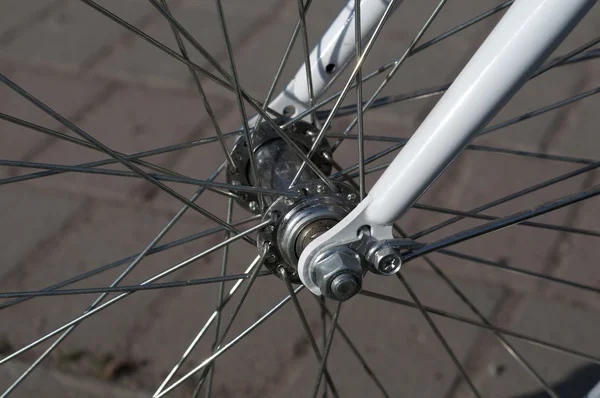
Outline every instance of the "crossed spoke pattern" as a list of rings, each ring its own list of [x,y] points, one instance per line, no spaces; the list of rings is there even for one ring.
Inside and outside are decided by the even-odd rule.
[[[2,120],[72,144],[76,148],[86,148],[105,154],[106,159],[75,165],[58,164],[0,159],[0,167],[44,170],[37,172],[1,178],[0,186],[67,173],[97,174],[143,180],[182,203],[183,207],[173,217],[140,252],[38,290],[0,292],[0,310],[33,299],[50,296],[97,295],[83,313],[0,359],[2,365],[53,338],[52,342],[1,395],[8,396],[85,320],[138,291],[178,288],[196,288],[200,285],[219,284],[213,311],[154,393],[154,397],[164,397],[190,379],[195,381],[194,398],[204,392],[208,398],[215,391],[214,378],[218,373],[217,360],[290,302],[299,321],[298,328],[306,337],[316,361],[311,396],[341,396],[328,365],[334,339],[342,339],[381,395],[391,397],[389,389],[340,323],[341,302],[331,311],[324,300],[317,300],[320,316],[321,347],[308,317],[298,298],[303,286],[294,287],[284,269],[280,269],[287,295],[237,335],[228,339],[228,335],[240,312],[250,310],[244,305],[252,288],[272,272],[263,269],[266,246],[243,273],[228,273],[231,244],[241,239],[256,246],[253,233],[274,221],[256,216],[233,220],[235,200],[245,193],[258,194],[261,209],[265,208],[264,197],[299,196],[293,186],[305,167],[309,167],[329,188],[336,189],[331,180],[343,179],[355,185],[362,199],[367,195],[366,176],[387,167],[388,163],[365,167],[402,148],[407,138],[365,134],[364,115],[367,111],[409,101],[418,101],[443,94],[451,83],[395,95],[380,95],[408,58],[427,49],[431,51],[446,39],[507,9],[514,1],[506,1],[422,43],[421,39],[443,11],[448,0],[437,1],[427,19],[399,57],[368,74],[363,71],[365,61],[392,12],[403,4],[403,0],[391,0],[371,37],[361,39],[361,9],[359,0],[354,3],[355,62],[342,90],[323,98],[316,98],[313,89],[313,72],[310,67],[309,17],[311,0],[296,2],[298,18],[264,102],[259,102],[243,88],[237,68],[234,47],[228,27],[227,11],[221,0],[214,1],[226,53],[226,64],[222,64],[172,15],[168,0],[147,0],[169,25],[178,48],[171,49],[92,0],[81,1],[187,67],[205,112],[208,116],[214,136],[131,154],[123,153],[107,146],[92,132],[87,132],[27,91],[4,74],[0,74],[0,82],[57,121],[74,135],[44,127],[5,113],[0,113]],[[472,144],[466,150],[562,162],[580,166],[572,171],[466,211],[418,203],[414,209],[454,216],[411,235],[396,227],[398,234],[424,243],[403,255],[404,263],[421,258],[445,285],[468,307],[478,321],[425,305],[405,276],[410,272],[410,264],[395,276],[411,300],[405,300],[366,290],[361,295],[417,310],[474,396],[481,396],[475,383],[435,321],[441,317],[489,331],[528,375],[552,398],[559,397],[552,387],[506,337],[600,364],[600,357],[494,325],[478,307],[428,255],[436,253],[519,275],[598,294],[600,288],[469,255],[449,248],[453,245],[516,225],[600,238],[600,231],[532,221],[536,217],[590,199],[600,194],[600,186],[594,186],[507,216],[491,216],[484,211],[578,176],[592,173],[600,164],[599,160]],[[251,168],[257,174],[251,135],[260,122],[268,123],[304,161],[289,189],[273,189],[216,182],[225,167],[236,168],[227,139],[245,137]],[[308,108],[280,126],[277,120],[283,116],[268,106],[295,45],[299,46],[305,61],[310,102]],[[211,144],[219,144],[225,160],[207,179],[193,178],[145,159],[154,156]],[[149,256],[216,234],[224,236],[221,242],[136,284],[123,284],[124,279]],[[357,162],[328,177],[310,160],[321,140],[332,139],[335,151],[344,140],[357,140]],[[234,94],[241,127],[238,131],[223,133],[204,86],[207,79]],[[489,134],[589,98],[600,92],[600,88],[593,88],[485,128],[479,135]],[[532,75],[532,80],[553,69],[597,60],[600,50],[594,48],[600,41],[595,38],[561,56],[551,59]],[[218,226],[166,243],[160,242],[191,208]],[[218,251],[222,252],[219,276],[170,281],[160,281]],[[312,148],[306,153],[285,133],[284,128],[307,116],[320,128]],[[197,203],[207,189],[228,198],[226,219],[222,219]],[[209,355],[182,375],[182,368],[212,326],[214,334]],[[68,286],[125,265],[109,286],[72,288]],[[482,224],[432,241],[422,239],[464,219],[480,220]],[[389,142],[391,146],[368,157],[364,153],[366,142]],[[363,83],[386,73],[373,93],[364,101]],[[333,120],[348,115],[355,116],[341,133],[330,131]],[[174,189],[172,184],[194,185],[198,189],[189,199]],[[192,61],[187,46],[199,53],[215,72]],[[356,91],[356,104],[342,104],[351,88]],[[236,303],[225,321],[224,310],[237,296]],[[248,110],[256,113],[256,123],[251,125]],[[103,168],[117,164],[128,170]],[[243,230],[237,228],[250,222],[255,224]],[[332,109],[322,109],[332,102]]]

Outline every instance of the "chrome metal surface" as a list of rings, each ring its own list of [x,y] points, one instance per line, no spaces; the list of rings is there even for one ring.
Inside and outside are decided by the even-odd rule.
[[[287,144],[269,123],[263,122],[251,134],[251,145],[256,168],[256,174],[250,163],[250,155],[246,138],[242,136],[237,141],[232,151],[233,166],[228,166],[227,173],[227,179],[230,184],[234,185],[260,187],[280,187],[286,191],[299,168],[302,160],[294,148]],[[313,126],[306,122],[299,121],[282,130],[303,152],[307,153],[315,140],[316,132]],[[329,175],[332,168],[330,163],[325,156],[332,153],[328,142],[321,142],[320,151],[310,158],[325,175]],[[240,205],[251,212],[259,214],[263,211],[257,194],[251,192],[242,196],[237,200]],[[319,179],[311,169],[306,169],[301,173],[300,181],[304,182]],[[265,207],[270,206],[277,197],[263,197]]]
[[[320,255],[311,268],[313,279],[320,289],[323,295],[333,300],[340,301],[344,301],[355,295],[361,290],[362,284],[362,278],[364,274],[362,257],[355,251],[346,247],[339,247],[330,250]]]
[[[314,180],[295,187],[303,195],[299,198],[281,197],[274,202],[265,213],[263,217],[267,219],[274,218],[274,223],[259,231],[257,237],[259,245],[272,242],[265,265],[278,276],[277,268],[282,265],[288,272],[291,281],[295,283],[300,282],[296,268],[299,256],[306,246],[319,236],[334,226],[354,208],[356,202],[348,199],[356,196],[355,191],[349,186],[343,183],[335,182],[337,192],[332,192],[324,187],[319,180]]]

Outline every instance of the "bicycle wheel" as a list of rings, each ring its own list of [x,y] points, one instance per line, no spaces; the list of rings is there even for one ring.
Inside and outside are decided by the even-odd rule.
[[[396,234],[423,243],[455,238],[457,244],[417,255],[394,276],[365,276],[361,292],[343,303],[302,292],[293,259],[309,241],[332,226],[361,200],[513,1],[385,1],[383,5],[396,8],[366,51],[358,88],[351,88],[326,129],[325,140],[296,184],[305,191],[287,188],[351,74],[343,65],[326,63],[310,74],[336,77],[305,116],[291,105],[278,112],[266,107],[294,74],[341,7],[353,11],[354,3],[280,0],[210,2],[178,0],[59,0],[43,4],[13,3],[0,16],[0,116],[4,134],[0,152],[0,182],[4,239],[0,277],[0,390],[7,396],[202,396],[331,396],[502,397],[539,394],[566,397],[581,393],[560,383],[583,365],[600,362],[597,253],[597,157],[594,112],[598,105],[598,7],[594,7],[536,74],[396,225]],[[285,239],[277,235],[305,201],[334,210]],[[589,392],[600,377],[594,372],[577,386]],[[455,234],[477,227],[479,232],[459,244]],[[535,209],[526,220],[516,220],[513,215],[524,209]],[[507,228],[489,234],[491,222],[504,222]],[[369,103],[364,112],[356,112],[359,98]],[[285,218],[272,219],[274,205]]]

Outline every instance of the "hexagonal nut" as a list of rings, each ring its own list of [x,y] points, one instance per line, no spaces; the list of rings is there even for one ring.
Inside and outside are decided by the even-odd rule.
[[[396,250],[390,246],[383,245],[371,249],[367,258],[371,269],[375,272],[384,275],[392,275],[396,273],[400,270],[402,263],[400,255],[397,250]]]
[[[318,256],[311,268],[311,274],[315,283],[320,289],[324,296],[337,301],[345,301],[359,292],[362,286],[363,271],[361,258],[357,252],[345,247],[341,247],[328,250]]]

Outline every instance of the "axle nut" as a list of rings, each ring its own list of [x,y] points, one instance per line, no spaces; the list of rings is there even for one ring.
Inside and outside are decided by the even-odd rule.
[[[324,296],[337,301],[345,301],[358,293],[362,287],[362,281],[363,271],[361,258],[358,253],[348,248],[342,247],[328,250],[319,256],[313,265],[311,273],[317,286],[318,286]]]

